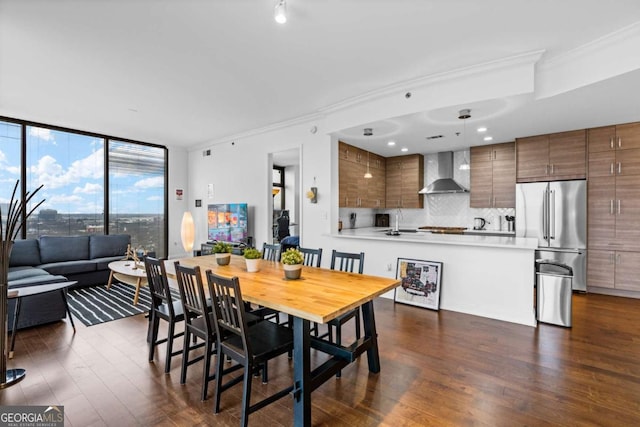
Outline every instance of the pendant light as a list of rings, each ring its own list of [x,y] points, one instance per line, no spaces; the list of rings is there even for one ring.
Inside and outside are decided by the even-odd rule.
[[[287,19],[286,0],[278,0],[278,2],[275,7],[274,14],[274,18],[277,23],[282,24],[286,23]]]
[[[369,160],[370,153],[371,152],[367,151],[367,170],[363,177],[366,179],[370,179],[373,177],[370,171],[370,167]],[[365,128],[364,131],[364,135],[367,136],[371,136],[373,135],[372,128]]]
[[[463,144],[466,148],[466,119],[471,117],[470,114],[470,109],[464,109],[459,111],[459,116],[458,118],[463,120]],[[460,170],[468,170],[470,169],[470,165],[467,160],[466,157],[466,151],[464,155],[464,160],[463,162],[459,167]]]

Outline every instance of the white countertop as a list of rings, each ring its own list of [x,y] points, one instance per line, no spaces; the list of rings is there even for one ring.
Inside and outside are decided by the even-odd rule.
[[[390,228],[367,227],[369,228],[344,229],[340,232],[333,233],[332,237],[355,239],[417,243],[472,246],[497,247],[503,248],[526,249],[535,250],[538,245],[537,239],[531,238],[525,238],[510,236],[482,235],[456,234],[447,234],[424,232],[402,232],[397,236],[386,235],[384,231]],[[490,230],[487,230],[487,233],[496,234]]]

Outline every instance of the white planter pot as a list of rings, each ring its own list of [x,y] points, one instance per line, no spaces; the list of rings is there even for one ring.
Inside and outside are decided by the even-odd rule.
[[[228,265],[230,262],[230,258],[231,254],[229,253],[216,253],[215,255],[216,261],[218,265]]]
[[[249,272],[256,272],[260,270],[260,267],[261,259],[245,259],[248,273]]]
[[[283,269],[285,274],[285,278],[292,280],[295,279],[299,279],[301,275],[302,268],[302,264],[288,265],[290,264],[283,264]]]

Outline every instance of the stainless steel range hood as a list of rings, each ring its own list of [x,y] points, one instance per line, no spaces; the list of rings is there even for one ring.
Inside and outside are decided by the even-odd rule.
[[[447,152],[441,152],[437,154],[438,162],[438,178],[429,185],[419,191],[419,194],[435,194],[458,193],[466,193],[469,191],[453,180],[453,152],[449,151]]]

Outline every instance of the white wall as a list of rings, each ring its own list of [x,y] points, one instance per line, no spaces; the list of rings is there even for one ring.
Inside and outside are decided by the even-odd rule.
[[[187,255],[184,250],[181,241],[180,230],[180,226],[183,214],[187,210],[192,210],[193,214],[194,199],[189,198],[187,169],[188,153],[185,149],[173,147],[168,147],[169,164],[168,183],[168,234],[167,238],[168,244],[168,252],[167,257],[172,258],[183,257]],[[177,200],[176,195],[176,189],[183,189],[183,196],[182,200]]]

